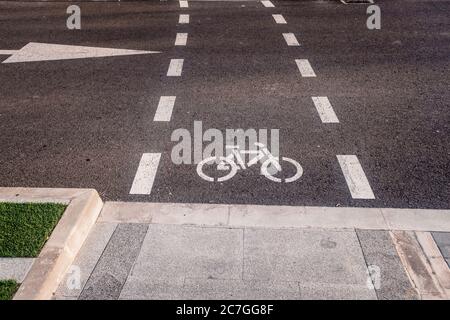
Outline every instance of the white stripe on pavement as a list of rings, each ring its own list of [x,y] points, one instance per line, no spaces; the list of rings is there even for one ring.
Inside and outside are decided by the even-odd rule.
[[[321,119],[322,123],[339,123],[339,121],[327,97],[312,97],[312,99]]]
[[[184,59],[171,59],[167,74],[167,76],[181,76]]]
[[[263,1],[261,1],[264,7],[275,7],[271,1],[265,0]]]
[[[316,75],[313,70],[308,60],[306,59],[295,59],[295,61],[302,76],[303,77],[316,77]]]
[[[342,170],[347,184],[353,199],[375,199],[375,197],[360,163],[358,159],[355,155],[336,155]]]
[[[272,15],[274,19],[277,24],[285,24],[287,23],[283,16],[280,14],[274,14]]]
[[[179,23],[182,24],[189,24],[190,19],[189,14],[180,14],[179,17]]]
[[[188,8],[188,1],[184,0],[180,0],[179,2],[180,8]]]
[[[283,33],[283,36],[288,46],[298,46],[300,45],[296,37],[293,33]]]
[[[170,121],[172,113],[176,98],[176,96],[161,96],[159,102],[153,121]]]
[[[141,158],[131,189],[129,194],[145,194],[149,195],[151,193],[154,181],[157,171],[161,156],[161,153],[144,153]]]
[[[175,46],[186,46],[187,42],[188,33],[177,33],[175,42]]]

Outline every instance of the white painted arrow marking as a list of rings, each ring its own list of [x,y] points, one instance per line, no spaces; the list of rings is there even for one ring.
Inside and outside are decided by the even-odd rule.
[[[139,50],[117,49],[66,45],[54,44],[38,43],[30,42],[21,49],[19,50],[1,50],[0,54],[12,55],[1,63],[17,63],[21,62],[44,61],[64,60],[73,59],[94,58],[115,56],[134,55],[158,53],[160,51],[145,51]]]

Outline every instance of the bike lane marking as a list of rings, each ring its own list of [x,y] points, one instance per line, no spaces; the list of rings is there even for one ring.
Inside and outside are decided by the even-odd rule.
[[[267,0],[264,0],[260,2],[262,3],[264,7],[275,7],[273,3],[272,2]]]
[[[186,46],[187,43],[188,33],[177,33],[175,41],[175,46]]]
[[[295,59],[295,61],[300,72],[303,78],[304,77],[316,77],[316,75],[309,62],[307,59]]]
[[[272,15],[274,19],[277,24],[287,24],[287,23],[284,17],[280,14],[274,14]]]
[[[337,155],[337,158],[342,170],[348,187],[353,199],[376,199],[371,188],[368,180],[358,159],[356,155]]]
[[[184,0],[180,0],[179,3],[180,8],[187,8],[189,7],[188,2],[189,1]]]
[[[144,194],[148,195],[151,193],[154,181],[157,171],[161,156],[161,153],[144,153],[141,158],[132,186],[129,193],[132,194]]]
[[[312,97],[312,99],[319,115],[322,122],[323,123],[339,123],[339,121],[336,115],[328,98],[326,97]]]
[[[159,102],[153,121],[167,122],[170,121],[174,106],[176,98],[176,96],[161,96]]]
[[[293,33],[283,33],[283,36],[288,46],[300,46],[300,45],[296,37]]]
[[[171,59],[167,74],[167,76],[181,76],[184,60],[185,59]]]
[[[189,14],[180,14],[179,17],[179,22],[177,23],[182,24],[189,24],[190,18]]]

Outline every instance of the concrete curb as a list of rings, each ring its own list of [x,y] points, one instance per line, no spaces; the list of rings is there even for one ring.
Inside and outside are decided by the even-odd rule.
[[[101,211],[103,203],[95,189],[62,189],[28,188],[0,188],[0,201],[7,202],[43,202],[64,203],[68,205],[64,213],[41,252],[33,264],[13,300],[40,300],[51,299],[54,292],[63,278],[65,273],[72,263]]]
[[[106,202],[98,221],[105,222],[148,223],[193,225],[223,227],[302,228],[349,229],[433,231],[450,232],[450,210],[420,209],[373,208],[339,207],[311,207],[244,205],[161,203],[144,203]]]

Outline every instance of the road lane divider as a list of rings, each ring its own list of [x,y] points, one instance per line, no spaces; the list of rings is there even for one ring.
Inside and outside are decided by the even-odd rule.
[[[189,7],[188,2],[189,1],[184,0],[180,0],[179,3],[180,8],[187,8]]]
[[[316,108],[322,122],[323,123],[339,123],[339,121],[336,115],[328,98],[326,97],[312,97],[313,102]]]
[[[190,18],[189,14],[180,14],[179,17],[179,24],[189,24],[190,20]]]
[[[154,181],[157,171],[161,156],[161,153],[144,153],[141,158],[130,192],[130,194],[136,194],[147,195],[151,194],[152,189]]]
[[[161,96],[159,102],[153,121],[166,122],[170,121],[172,113],[176,98],[176,96]]]
[[[188,33],[177,33],[175,41],[175,46],[186,46],[187,42]]]
[[[284,17],[280,14],[273,14],[272,16],[277,24],[287,24],[287,23]]]
[[[375,197],[368,180],[358,159],[356,155],[337,155],[337,158],[344,175],[347,185],[351,194],[352,198],[357,199],[375,199]]]
[[[295,61],[300,72],[303,78],[304,77],[316,77],[316,75],[309,62],[307,59],[295,59]]]
[[[262,3],[264,7],[275,7],[273,3],[272,2],[267,0],[264,0],[260,2]]]
[[[185,59],[171,59],[169,67],[167,72],[167,76],[181,76],[184,60]]]
[[[300,46],[300,45],[296,37],[293,33],[283,33],[283,36],[288,46]]]

